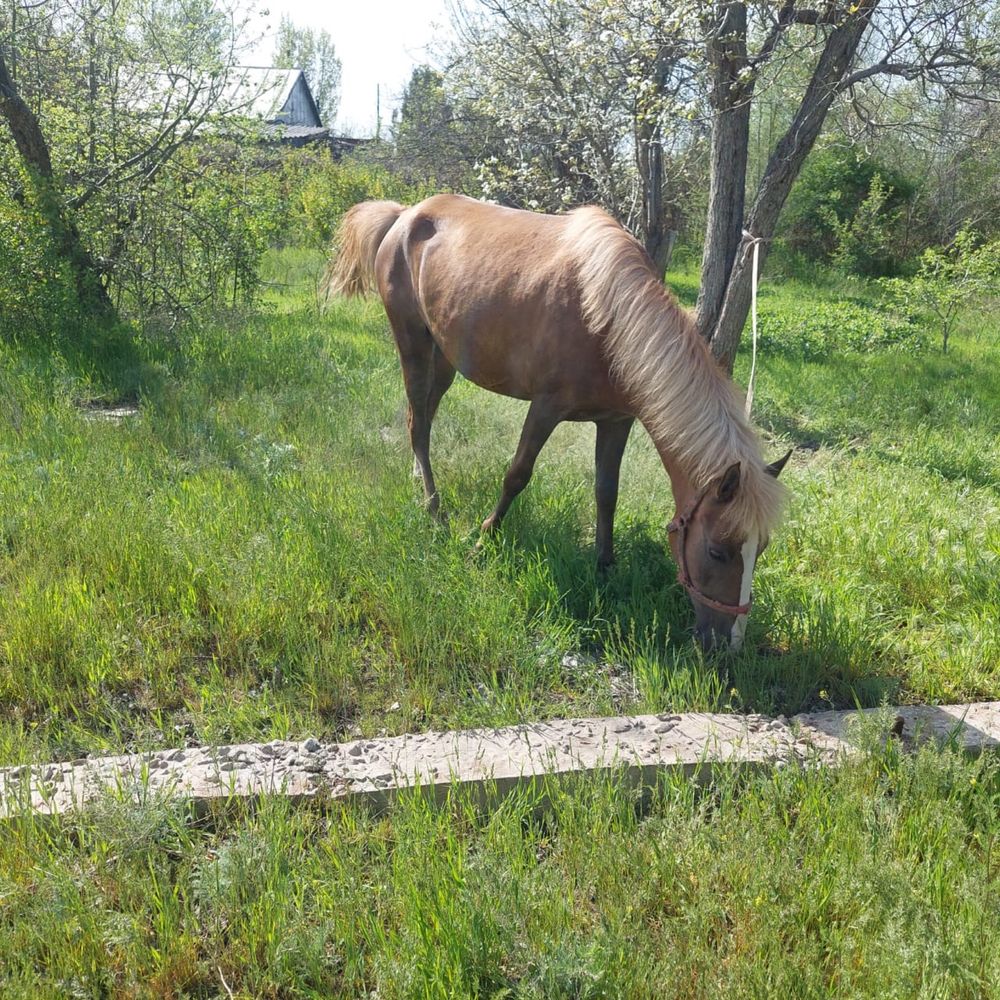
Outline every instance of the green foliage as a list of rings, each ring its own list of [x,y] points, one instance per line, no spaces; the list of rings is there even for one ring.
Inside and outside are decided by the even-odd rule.
[[[79,305],[69,263],[54,252],[49,237],[49,231],[39,213],[29,204],[20,204],[12,200],[0,199],[0,338],[47,335],[54,331],[67,329],[79,320]],[[32,188],[24,188],[24,196],[29,197]]]
[[[850,148],[830,147],[815,151],[806,162],[790,195],[779,225],[779,237],[792,254],[800,254],[811,260],[833,262],[849,273],[868,275],[888,274],[897,270],[908,251],[899,232],[900,209],[915,195],[915,185],[906,177],[884,164],[860,155]]]
[[[44,185],[55,206],[45,215],[62,220],[54,238],[59,253],[80,262],[78,271],[95,271],[116,304],[142,321],[175,322],[181,312],[251,300],[256,286],[255,270],[267,236],[252,216],[258,210],[247,182],[250,166],[237,150],[252,147],[257,128],[237,113],[247,101],[250,82],[238,65],[245,19],[216,0],[106,4],[44,0],[25,9],[22,5],[0,9],[0,43],[17,69],[17,87],[41,123],[47,155],[35,157],[42,164],[51,159],[53,177]],[[25,187],[17,155],[6,141],[0,145],[0,197],[21,198]],[[218,152],[222,133],[235,141],[235,150]]]
[[[942,351],[947,351],[950,336],[961,310],[980,306],[984,298],[997,296],[1000,285],[1000,240],[980,245],[975,234],[966,229],[959,233],[948,248],[929,248],[921,255],[918,272],[910,279],[890,279],[883,282],[883,287],[903,309],[927,311],[935,317],[942,337]]]
[[[279,192],[266,163],[257,159],[255,150],[220,140],[207,140],[179,151],[168,169],[164,170],[136,203],[134,216],[120,235],[130,250],[118,260],[112,272],[111,288],[120,306],[146,324],[175,324],[182,314],[252,303],[258,290],[260,260],[274,234]],[[94,227],[102,224],[101,209],[86,217]]]
[[[824,215],[836,239],[836,245],[831,254],[832,263],[845,273],[864,275],[884,273],[893,255],[893,240],[899,212],[889,212],[888,207],[894,189],[888,188],[880,173],[872,175],[867,195],[849,219],[841,219],[832,207],[824,206]]]
[[[315,162],[300,178],[293,202],[293,210],[301,219],[299,238],[305,237],[310,245],[325,248],[329,246],[335,229],[341,217],[352,205],[367,199],[387,199],[412,204],[434,193],[433,183],[409,183],[399,176],[378,166],[370,165],[357,158],[338,161]]]
[[[762,299],[759,318],[759,345],[763,351],[777,351],[809,361],[830,359],[844,352],[870,353],[888,350],[919,354],[926,346],[926,336],[922,328],[908,319],[878,306],[844,300],[811,302],[807,301],[784,302],[779,309],[769,308],[766,295]]]

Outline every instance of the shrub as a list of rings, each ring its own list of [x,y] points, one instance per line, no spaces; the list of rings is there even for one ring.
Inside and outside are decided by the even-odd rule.
[[[77,320],[78,302],[68,264],[55,253],[48,238],[48,231],[32,206],[0,198],[0,337],[6,339],[47,334],[72,325]]]
[[[303,179],[297,198],[304,230],[312,244],[325,249],[330,244],[337,222],[351,206],[361,201],[373,199],[386,199],[409,203],[421,200],[433,192],[424,185],[408,183],[400,177],[381,168],[352,159],[346,159],[340,162],[328,161],[310,170]]]
[[[968,230],[962,230],[947,248],[929,248],[921,255],[918,273],[911,279],[897,278],[883,281],[883,287],[896,302],[905,308],[929,311],[937,320],[942,337],[942,351],[947,352],[949,337],[960,311],[974,299],[996,296],[1000,275],[1000,240],[978,246],[975,234]]]
[[[909,253],[899,232],[898,221],[901,207],[913,198],[916,188],[909,178],[888,166],[850,150],[833,147],[814,152],[807,160],[788,200],[779,231],[781,241],[792,256],[801,255],[812,261],[829,262],[854,273],[869,275],[884,275],[896,272]]]

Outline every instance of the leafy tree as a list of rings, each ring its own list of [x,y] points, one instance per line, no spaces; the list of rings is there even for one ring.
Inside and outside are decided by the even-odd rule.
[[[79,301],[106,313],[131,287],[126,275],[140,273],[134,263],[142,257],[153,270],[143,270],[144,282],[162,283],[165,258],[196,226],[190,188],[212,157],[180,163],[182,150],[224,130],[243,134],[248,128],[240,113],[252,100],[238,66],[246,23],[239,13],[212,0],[44,0],[27,4],[0,0],[0,126],[12,132],[15,148],[0,143],[0,195],[32,206],[32,216],[48,229],[48,245],[73,273]],[[150,226],[170,208],[174,221],[164,229]],[[179,284],[167,296],[180,306],[186,293]]]
[[[37,116],[20,95],[6,63],[4,49],[0,46],[0,116],[6,121],[21,159],[18,177],[20,201],[33,206],[35,220],[46,228],[50,245],[58,257],[66,262],[73,276],[77,297],[81,305],[88,306],[102,312],[111,312],[111,302],[101,281],[96,263],[82,241],[76,224],[61,197],[53,168],[51,155]]]
[[[958,234],[949,248],[928,248],[920,258],[919,271],[910,279],[896,278],[884,280],[883,285],[892,298],[905,307],[925,310],[934,315],[938,322],[942,337],[942,351],[947,352],[949,340],[959,313],[978,297],[997,294],[1000,283],[1000,240],[978,245],[975,234],[966,228]]]
[[[339,106],[341,75],[341,62],[337,56],[331,36],[324,30],[296,27],[287,15],[283,15],[279,24],[274,56],[274,63],[276,67],[302,69],[306,75],[322,121],[329,125],[335,120]]]
[[[475,186],[475,154],[482,151],[482,124],[470,107],[454,100],[446,90],[444,75],[427,65],[414,68],[398,109],[393,115],[391,131],[392,145],[391,165],[410,182],[430,184],[439,188],[457,191],[473,190]]]

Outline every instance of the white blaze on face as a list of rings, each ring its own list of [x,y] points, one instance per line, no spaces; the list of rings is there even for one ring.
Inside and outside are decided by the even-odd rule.
[[[743,569],[739,601],[740,605],[744,605],[750,600],[752,579],[758,548],[759,535],[756,531],[749,535],[741,549]],[[731,645],[734,650],[739,650],[742,645],[747,622],[747,615],[737,615],[731,630]]]

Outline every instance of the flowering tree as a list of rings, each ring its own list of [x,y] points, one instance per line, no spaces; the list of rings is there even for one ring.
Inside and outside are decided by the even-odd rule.
[[[656,258],[664,220],[691,188],[685,173],[704,131],[710,132],[708,202],[698,310],[698,327],[721,363],[730,371],[750,306],[751,246],[756,241],[765,259],[785,200],[836,103],[861,103],[902,83],[922,88],[929,97],[997,94],[1000,18],[995,0],[561,0],[456,0],[453,19],[459,46],[453,63],[458,85],[496,125],[498,150],[480,166],[484,191],[533,207],[554,208],[587,200],[601,201],[639,234]],[[781,94],[787,128],[776,138],[754,190],[748,192],[748,152],[754,103],[765,90]]]
[[[449,86],[481,119],[490,123],[490,137],[477,168],[483,194],[512,204],[552,211],[588,202],[601,203],[635,232],[659,267],[664,268],[699,152],[698,131],[692,125],[697,99],[666,5],[630,4],[614,0],[517,0],[481,0],[452,8],[457,40],[449,69]]]

